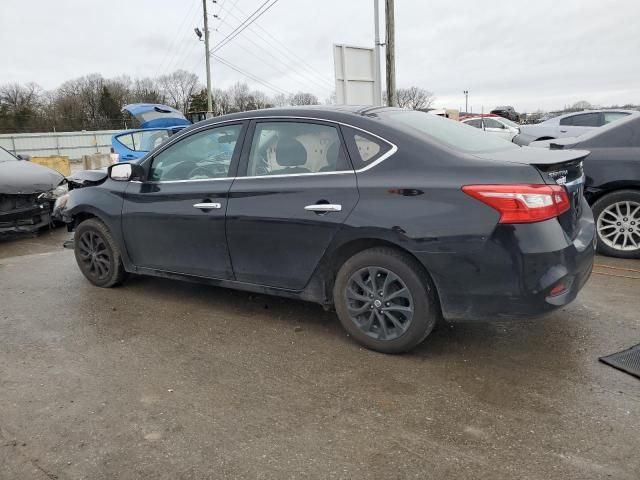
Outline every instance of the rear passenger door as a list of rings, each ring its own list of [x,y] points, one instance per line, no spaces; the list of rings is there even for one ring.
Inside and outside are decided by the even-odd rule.
[[[280,120],[268,119],[252,122],[243,151],[238,175],[229,192],[226,225],[228,243],[235,279],[239,281],[300,291],[308,282],[330,243],[359,199],[355,174],[346,153],[339,127],[327,122],[293,119]]]

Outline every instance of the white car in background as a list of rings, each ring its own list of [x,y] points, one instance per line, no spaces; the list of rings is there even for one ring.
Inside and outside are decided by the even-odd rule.
[[[570,113],[558,116],[545,121],[538,124],[526,125],[521,126],[520,133],[513,141],[520,146],[525,146],[534,141],[551,140],[559,138],[576,137],[592,131],[594,129],[622,119],[635,112],[631,110],[617,110],[610,109],[606,110],[592,110]]]
[[[512,141],[514,137],[520,133],[520,126],[512,121],[496,115],[485,116],[469,117],[460,121],[462,123],[481,129],[488,133],[499,136],[508,141]]]

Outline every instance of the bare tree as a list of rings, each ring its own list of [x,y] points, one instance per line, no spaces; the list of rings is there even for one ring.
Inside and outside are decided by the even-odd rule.
[[[167,103],[171,106],[181,111],[186,114],[189,110],[189,103],[192,95],[202,88],[199,83],[197,75],[183,70],[178,70],[170,74],[163,75],[158,78],[158,83]]]
[[[433,93],[422,88],[414,86],[407,88],[402,88],[397,90],[397,97],[398,107],[405,108],[416,110],[428,109],[432,105],[435,100]]]
[[[251,100],[249,105],[250,109],[261,109],[268,108],[273,106],[273,104],[266,94],[263,92],[258,90],[254,90],[250,95]]]
[[[587,101],[583,100],[575,103],[570,107],[570,110],[583,110],[592,109],[593,107],[591,103]]]
[[[42,89],[36,84],[32,82],[24,85],[13,83],[7,84],[0,86],[0,103],[10,110],[16,112],[27,109],[35,109],[39,102]]]
[[[314,95],[310,93],[303,92],[299,92],[293,95],[292,95],[289,101],[291,105],[318,105],[319,103],[318,98]]]
[[[129,103],[164,103],[165,100],[160,87],[157,82],[149,78],[143,78],[141,79],[135,79],[131,87]]]
[[[228,91],[230,98],[233,110],[240,112],[249,109],[251,101],[251,97],[249,88],[247,84],[240,82],[236,82]]]
[[[278,93],[278,94],[273,97],[272,97],[271,101],[274,106],[279,107],[289,106],[290,105],[289,98],[288,96],[282,93]]]

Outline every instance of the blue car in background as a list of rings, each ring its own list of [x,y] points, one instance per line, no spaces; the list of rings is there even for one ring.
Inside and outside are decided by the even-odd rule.
[[[122,112],[128,112],[140,124],[138,129],[127,130],[112,137],[112,154],[118,154],[118,161],[129,161],[141,158],[172,135],[192,124],[180,111],[168,106],[160,104],[137,103],[124,106]]]

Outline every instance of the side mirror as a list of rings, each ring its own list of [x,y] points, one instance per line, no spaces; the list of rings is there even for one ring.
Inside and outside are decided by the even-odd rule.
[[[30,161],[31,160],[31,156],[30,155],[22,154],[18,154],[17,157],[20,160],[26,161]]]
[[[108,174],[111,179],[115,181],[122,181],[139,180],[143,178],[144,171],[142,167],[136,163],[116,163],[118,164],[111,165],[108,169]]]

